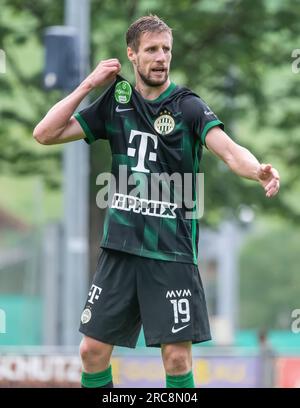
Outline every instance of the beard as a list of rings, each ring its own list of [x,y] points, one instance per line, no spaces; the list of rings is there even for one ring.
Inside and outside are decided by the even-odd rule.
[[[168,79],[168,70],[164,71],[164,74],[162,79],[152,79],[150,78],[150,74],[146,76],[144,73],[143,74],[137,65],[137,71],[140,77],[144,83],[148,86],[155,87],[159,87],[163,85]]]

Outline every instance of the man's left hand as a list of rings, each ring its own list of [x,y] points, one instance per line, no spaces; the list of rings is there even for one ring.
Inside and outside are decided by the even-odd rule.
[[[274,168],[273,168],[271,164],[260,164],[260,168],[258,170],[258,179],[260,183],[264,188],[266,193],[266,196],[270,198],[271,197],[275,196],[279,190],[280,184],[280,177],[278,171]]]

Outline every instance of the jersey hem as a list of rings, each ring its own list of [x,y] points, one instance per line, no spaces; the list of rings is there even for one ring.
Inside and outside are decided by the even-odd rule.
[[[120,248],[119,246],[110,244],[101,244],[100,247],[104,249],[110,249],[118,251],[127,253],[144,258],[152,259],[160,261],[172,262],[183,263],[192,264],[197,266],[197,262],[194,262],[193,258],[189,259],[174,259],[167,255],[165,255],[165,258],[160,257],[155,254],[157,253],[151,253],[152,256],[145,254],[141,254],[140,252],[132,250]]]

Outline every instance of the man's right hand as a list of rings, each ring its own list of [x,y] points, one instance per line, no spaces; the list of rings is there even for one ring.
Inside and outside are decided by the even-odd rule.
[[[118,59],[107,59],[109,60],[104,60],[100,62],[91,74],[87,77],[85,81],[89,83],[92,88],[102,86],[109,82],[113,81],[118,73],[119,73],[121,69],[121,65]]]
[[[96,87],[102,86],[109,82],[112,82],[121,69],[121,65],[118,59],[108,59],[100,62],[93,72],[87,76],[87,77],[72,93],[52,107],[45,117],[41,120],[35,128],[33,134],[36,140],[42,144],[56,144],[69,142],[82,139],[85,135],[77,120],[72,115],[79,104],[90,91]]]

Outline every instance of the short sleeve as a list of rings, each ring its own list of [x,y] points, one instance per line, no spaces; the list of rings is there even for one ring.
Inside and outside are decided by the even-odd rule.
[[[112,84],[106,91],[91,104],[89,106],[74,114],[75,119],[78,121],[84,132],[86,136],[84,140],[89,144],[90,144],[99,139],[106,139],[108,138],[106,130],[106,119],[108,115],[109,110],[112,104],[112,100],[114,84]]]
[[[191,124],[192,130],[196,137],[200,137],[201,144],[205,146],[205,139],[208,132],[212,127],[218,126],[224,130],[224,125],[217,116],[205,102],[199,97],[193,95],[187,98],[184,102],[184,110],[190,124]]]

